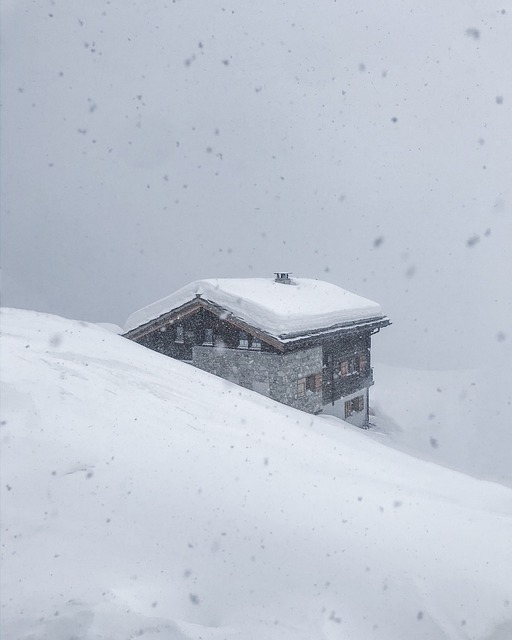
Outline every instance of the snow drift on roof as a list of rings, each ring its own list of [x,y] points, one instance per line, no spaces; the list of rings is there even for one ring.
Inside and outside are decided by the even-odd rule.
[[[283,336],[364,320],[384,318],[380,305],[327,282],[309,279],[293,279],[290,285],[277,283],[272,279],[255,278],[251,279],[215,279],[199,280],[191,283],[171,295],[141,309],[130,316],[124,328],[126,333],[194,299],[196,294],[200,294],[202,299],[218,304],[249,324],[275,336]]]

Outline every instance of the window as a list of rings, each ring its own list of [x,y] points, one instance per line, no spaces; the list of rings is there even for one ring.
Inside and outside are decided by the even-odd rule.
[[[184,329],[182,325],[177,325],[176,330],[176,335],[175,342],[179,343],[183,343],[184,341]]]
[[[354,398],[345,402],[345,418],[349,417],[355,412],[360,412],[364,410],[364,396],[358,396]]]
[[[346,376],[360,372],[364,374],[367,370],[368,360],[367,355],[356,355],[340,363],[340,376]]]
[[[307,391],[316,392],[322,390],[322,374],[318,373],[299,379],[297,383],[297,396],[304,396]]]
[[[256,350],[261,350],[261,342],[260,340],[256,338],[252,338],[252,340],[251,349]]]
[[[211,328],[206,328],[204,331],[204,339],[203,344],[208,345],[213,345],[213,329]]]
[[[314,391],[319,391],[322,387],[322,373],[316,374],[306,377],[306,386],[307,390]]]
[[[239,348],[242,349],[248,349],[249,347],[249,341],[247,333],[240,331],[239,334]]]
[[[364,410],[364,398],[363,396],[359,396],[355,398],[354,398],[352,402],[353,402],[354,409],[356,412],[360,412]]]

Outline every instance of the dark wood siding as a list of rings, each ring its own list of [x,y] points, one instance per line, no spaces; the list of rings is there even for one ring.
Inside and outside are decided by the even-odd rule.
[[[199,308],[194,312],[182,318],[171,321],[134,340],[140,344],[161,353],[180,360],[192,361],[192,346],[197,345],[203,345],[209,336],[207,330],[213,330],[213,345],[223,345],[227,348],[239,348],[241,333],[239,329],[228,322],[221,319],[216,315],[203,308]],[[277,349],[261,341],[260,350],[274,353],[278,353]],[[249,348],[256,348],[256,339],[247,334]]]
[[[370,356],[371,332],[364,332],[334,339],[326,339],[323,344],[323,397],[324,405],[333,402],[373,383]]]

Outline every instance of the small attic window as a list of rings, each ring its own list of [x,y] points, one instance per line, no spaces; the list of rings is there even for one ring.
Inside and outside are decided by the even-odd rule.
[[[203,344],[206,345],[213,345],[213,337],[214,337],[212,328],[206,328],[204,331],[204,339]]]
[[[254,350],[261,350],[261,341],[257,338],[252,337],[251,349]]]
[[[183,325],[177,325],[176,330],[176,335],[175,342],[180,343],[184,343],[184,330]]]
[[[249,342],[248,335],[246,332],[240,331],[239,334],[239,348],[242,349],[248,349],[249,347]]]

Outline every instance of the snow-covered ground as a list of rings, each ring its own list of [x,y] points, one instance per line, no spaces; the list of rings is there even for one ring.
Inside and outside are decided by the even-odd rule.
[[[512,487],[512,378],[509,364],[505,357],[499,362],[495,362],[493,366],[464,371],[420,371],[378,364],[374,366],[375,385],[371,390],[373,414],[371,420],[375,427],[367,433],[373,438],[398,449],[481,478],[496,481]]]
[[[429,437],[425,451],[440,455],[451,446],[435,425],[446,415],[429,408],[431,389],[418,377],[424,400],[415,401],[410,437],[358,430],[336,419],[306,415],[135,344],[97,326],[32,312],[8,310],[2,312],[2,638],[41,640],[97,639],[238,640],[369,640],[505,640],[512,637],[512,490],[506,486],[476,479],[375,442],[372,438],[406,442],[412,447]],[[378,417],[386,414],[405,431],[406,403],[393,402],[382,381],[385,373],[392,389],[392,369],[379,368],[374,394]],[[472,398],[466,378],[456,378]]]

